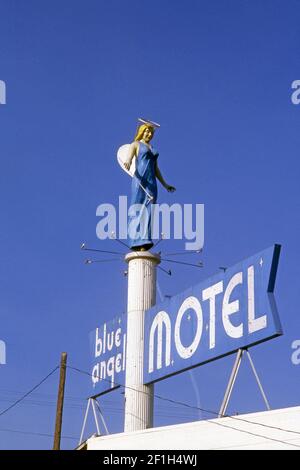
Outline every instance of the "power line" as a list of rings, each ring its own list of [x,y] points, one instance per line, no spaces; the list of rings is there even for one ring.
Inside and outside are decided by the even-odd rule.
[[[254,425],[261,426],[261,427],[273,429],[284,432],[300,435],[300,432],[281,428],[273,426],[236,417],[228,415],[222,415],[224,417]],[[220,414],[214,411],[208,410],[198,407],[179,401],[160,396],[161,395],[154,394],[153,396],[158,399],[171,403],[178,405],[183,406],[187,408],[197,410],[218,416]],[[245,433],[258,437],[264,438],[270,440],[280,443],[289,445],[295,447],[300,448],[300,446],[295,444],[288,443],[288,442],[272,438],[262,435],[232,427],[232,426],[210,421],[208,421],[209,423],[228,428]],[[88,372],[71,366],[66,366],[70,369],[91,377],[94,376]],[[148,395],[147,392],[123,385],[124,384],[115,384],[124,388]],[[109,382],[111,382],[106,379],[101,379]]]
[[[164,407],[162,412],[158,410],[156,413],[156,417],[180,418],[185,419],[190,419],[194,414],[196,410],[189,410],[192,412],[189,414],[185,413],[181,410],[172,410],[166,411]],[[41,401],[25,400],[22,405],[34,406],[55,407],[57,403],[46,401]],[[112,402],[103,402],[105,409],[111,413],[120,414],[124,411],[121,407],[110,404]],[[85,410],[84,404],[78,404],[65,404],[64,407],[70,410]],[[5,401],[12,402],[12,400],[4,400],[0,399],[0,401]],[[87,400],[84,398],[82,398],[82,401]]]
[[[189,414],[184,413],[182,410],[173,410],[175,409],[166,412],[164,405],[163,412],[159,411],[159,407],[156,413],[156,417],[163,417],[176,418],[189,419],[192,417],[196,410],[191,410],[191,413]],[[35,406],[53,407],[57,404],[53,401],[54,402],[47,401],[43,401],[25,400],[22,405]],[[108,401],[103,402],[105,409],[111,413],[121,414],[124,410],[121,407],[113,405],[114,402]],[[71,410],[84,410],[85,408],[83,404],[65,404],[64,407]],[[4,399],[0,399],[0,401],[12,402],[14,400]],[[86,400],[86,397],[81,399],[82,402]]]
[[[21,434],[28,435],[40,436],[45,437],[49,437],[53,438],[53,435],[51,434],[34,432],[24,431],[8,429],[1,429],[0,427],[0,432],[8,432]],[[78,438],[70,436],[62,436],[62,439],[77,440],[78,440]]]
[[[229,418],[238,421],[244,422],[250,424],[257,425],[263,427],[277,430],[281,431],[295,434],[300,435],[300,432],[292,430],[289,430],[257,422],[248,420],[243,418],[239,418],[234,416],[228,415],[222,415],[223,418]],[[219,416],[219,413],[201,408],[178,401],[159,396],[160,395],[154,395],[155,397],[178,405],[185,406],[185,407],[201,411]]]
[[[24,390],[20,390],[6,389],[0,388],[0,401],[4,400],[8,400],[8,398],[2,396],[2,394],[7,395],[18,395],[21,393],[25,393],[25,391]],[[33,393],[31,394],[33,398],[39,399],[43,399],[43,398],[52,400],[52,398],[55,402],[56,398],[57,398],[55,394],[52,394],[40,392],[41,393]],[[65,398],[66,401],[79,401],[81,402],[87,399],[85,396],[80,396],[66,395]],[[109,400],[108,398],[107,402],[113,403],[116,401],[114,400]],[[13,401],[15,400],[10,400]]]
[[[251,435],[255,437],[258,437],[272,441],[283,444],[298,448],[300,449],[300,445],[289,443],[291,442],[284,441],[279,439],[271,438],[271,437],[259,434],[249,431],[244,430],[227,425],[219,423],[220,422],[212,421],[208,420],[207,422],[211,424],[215,424],[216,425],[234,430]],[[261,423],[250,423],[253,424],[257,424],[259,425]],[[232,418],[229,416],[225,416],[230,418]]]
[[[60,367],[58,366],[56,366],[52,371],[37,384],[31,389],[27,392],[20,398],[7,408],[1,412],[0,413],[0,417],[6,413],[22,401],[28,396],[35,390],[43,383],[52,375],[53,375],[55,371]]]
[[[49,401],[44,401],[28,400],[24,400],[22,404],[24,405],[33,406],[41,406],[52,407],[56,406],[56,404],[53,400],[53,402]],[[66,404],[65,407],[71,409],[83,409],[85,405],[77,403],[75,404],[76,403],[72,404]],[[6,399],[0,399],[0,401],[5,402],[12,403],[13,401],[14,400]]]

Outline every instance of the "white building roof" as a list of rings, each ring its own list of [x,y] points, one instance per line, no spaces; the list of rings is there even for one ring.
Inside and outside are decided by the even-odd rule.
[[[87,450],[136,450],[140,449],[153,450],[197,450],[208,449],[212,450],[223,449],[258,449],[296,449],[300,450],[300,406],[288,408],[210,420],[193,422],[127,433],[113,434],[107,436],[93,437],[87,440]]]

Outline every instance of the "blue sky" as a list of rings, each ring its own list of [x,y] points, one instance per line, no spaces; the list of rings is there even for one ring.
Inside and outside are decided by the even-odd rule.
[[[300,367],[291,363],[291,342],[300,338],[300,324],[297,300],[300,273],[299,254],[299,131],[300,106],[291,103],[291,83],[300,78],[299,65],[300,2],[296,0],[235,0],[141,1],[51,0],[2,0],[0,20],[0,77],[7,85],[7,104],[0,106],[1,135],[0,144],[1,167],[0,178],[1,203],[0,338],[7,344],[7,364],[0,367],[0,412],[58,365],[61,350],[69,353],[69,364],[89,371],[89,332],[126,309],[126,283],[124,262],[86,266],[79,248],[82,241],[101,249],[119,249],[114,241],[100,242],[96,237],[96,207],[103,202],[117,203],[119,195],[129,194],[129,178],[118,168],[115,149],[133,139],[137,117],[146,116],[162,124],[153,142],[160,153],[160,166],[166,180],[178,189],[172,196],[160,188],[160,202],[205,203],[205,241],[202,270],[182,266],[175,269],[171,278],[159,272],[160,287],[165,294],[175,294],[215,273],[220,265],[229,266],[275,243],[283,244],[275,292],[285,336],[253,349],[252,354],[273,408],[299,405]],[[52,447],[52,437],[14,433],[3,430],[53,434],[57,373],[26,401],[0,417],[0,449],[42,449]],[[203,408],[218,410],[233,361],[232,357],[193,370],[193,379],[197,384]],[[68,370],[63,436],[79,437],[86,398],[90,392],[88,377]],[[264,406],[246,361],[242,367],[229,411],[233,413],[261,410]],[[182,374],[157,384],[155,393],[194,405],[198,402],[188,373]],[[103,410],[111,432],[122,431],[122,394],[117,391],[103,398]],[[195,419],[197,414],[157,401],[155,425],[168,424]],[[183,250],[183,242],[167,241],[160,248],[166,251]],[[63,448],[73,448],[77,440],[63,439]]]

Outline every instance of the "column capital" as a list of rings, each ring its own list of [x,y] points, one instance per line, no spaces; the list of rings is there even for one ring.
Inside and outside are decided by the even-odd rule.
[[[125,262],[129,263],[131,261],[135,259],[151,260],[155,265],[156,265],[160,264],[161,260],[160,255],[159,253],[154,253],[147,251],[131,251],[125,255]]]

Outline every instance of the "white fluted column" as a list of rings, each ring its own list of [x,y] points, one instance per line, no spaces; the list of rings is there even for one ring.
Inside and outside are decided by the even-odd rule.
[[[144,321],[145,311],[151,307],[156,303],[156,267],[160,262],[160,256],[146,251],[144,252],[132,252],[126,255],[125,260],[128,264],[128,283],[127,334],[125,396],[125,416],[124,431],[127,432],[140,430],[153,427],[153,385],[143,385],[144,347]]]

